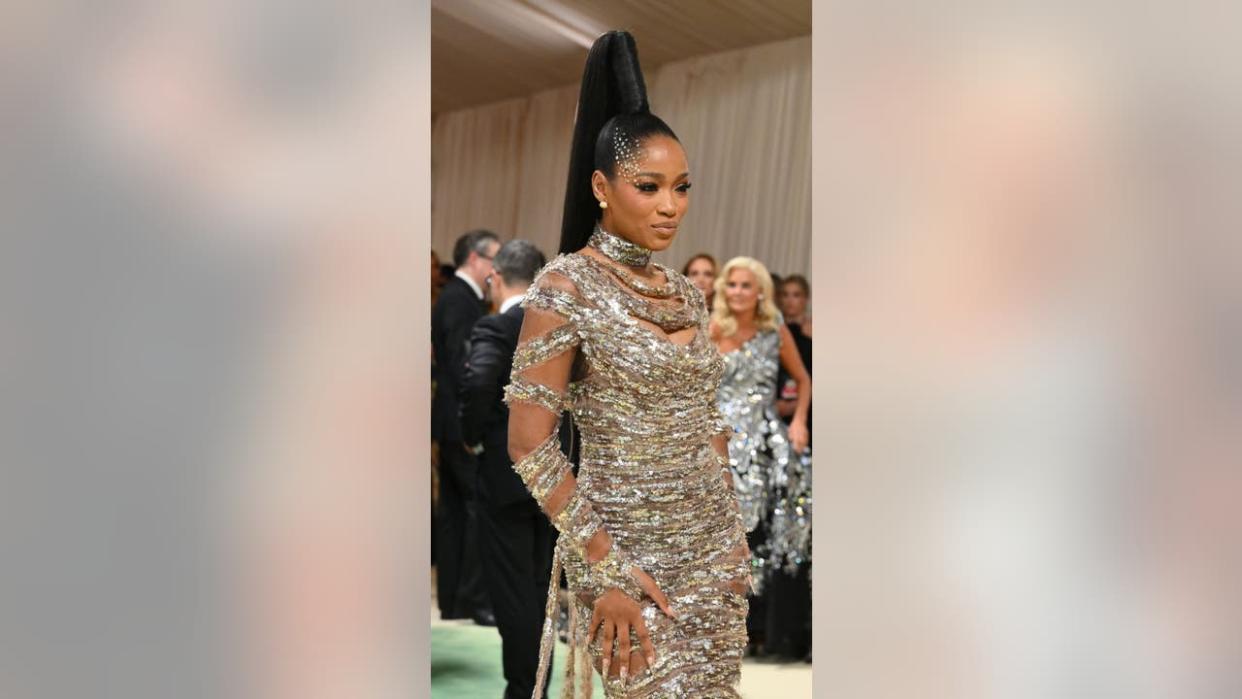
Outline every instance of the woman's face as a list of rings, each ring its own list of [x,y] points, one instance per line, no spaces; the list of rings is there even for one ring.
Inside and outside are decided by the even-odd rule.
[[[716,276],[715,266],[709,259],[700,257],[692,261],[689,265],[687,271],[687,276],[694,286],[702,292],[705,298],[710,297],[713,293],[713,286]]]
[[[736,268],[730,271],[725,283],[724,292],[727,305],[730,311],[735,315],[742,314],[756,310],[758,302],[759,290],[759,283],[756,275],[746,268]]]
[[[687,160],[683,148],[676,140],[665,136],[652,136],[645,141],[632,177],[623,176],[621,166],[613,179],[609,180],[599,170],[594,173],[592,182],[596,198],[607,203],[600,223],[605,229],[643,247],[656,251],[665,250],[672,242],[688,207],[690,186]]]
[[[782,313],[788,318],[799,318],[804,314],[807,302],[807,298],[801,286],[794,282],[786,282],[781,288],[778,301]]]

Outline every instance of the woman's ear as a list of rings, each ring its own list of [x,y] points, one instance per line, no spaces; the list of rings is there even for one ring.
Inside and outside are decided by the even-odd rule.
[[[591,181],[593,193],[597,201],[607,201],[607,177],[599,170],[595,170],[592,175]]]

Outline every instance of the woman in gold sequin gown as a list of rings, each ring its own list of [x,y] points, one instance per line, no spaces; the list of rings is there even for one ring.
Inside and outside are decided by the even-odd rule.
[[[607,697],[696,698],[735,697],[745,645],[750,556],[728,468],[728,429],[715,401],[723,364],[711,340],[703,296],[682,274],[650,260],[650,255],[669,246],[689,205],[690,176],[685,153],[669,126],[649,112],[631,36],[613,31],[598,39],[587,60],[575,129],[560,254],[541,271],[524,298],[525,317],[506,397],[510,408],[510,451],[517,470],[560,532],[553,568],[554,581],[563,567],[570,592],[570,651],[565,696],[589,694],[591,671],[601,672]],[[582,435],[580,468],[575,476],[558,443],[558,425],[567,409]],[[549,595],[536,697],[543,691],[558,609],[554,583]]]

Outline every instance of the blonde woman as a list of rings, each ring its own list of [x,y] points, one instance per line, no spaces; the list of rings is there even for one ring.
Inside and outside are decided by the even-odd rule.
[[[808,558],[810,543],[810,463],[807,422],[812,386],[792,336],[775,305],[772,278],[763,264],[749,257],[737,257],[727,261],[716,280],[710,334],[726,364],[718,393],[719,410],[735,431],[728,446],[732,478],[738,497],[752,557],[756,597],[752,599],[747,623],[752,651],[764,644],[766,607],[762,596],[764,584],[773,568],[795,569]],[[778,371],[783,367],[798,385],[798,400],[788,428],[777,414],[775,406]]]

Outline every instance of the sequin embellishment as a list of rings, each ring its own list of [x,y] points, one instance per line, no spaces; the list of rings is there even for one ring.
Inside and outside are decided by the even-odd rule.
[[[598,222],[592,234],[588,240],[588,244],[595,248],[611,259],[622,264],[637,267],[646,266],[649,262],[652,254],[651,250],[605,230]]]
[[[558,255],[542,270],[523,299],[526,316],[512,375],[511,430],[538,430],[520,441],[534,445],[514,466],[563,535],[559,538],[553,564],[553,581],[564,571],[570,592],[570,656],[566,663],[567,696],[591,683],[582,673],[601,668],[600,636],[588,644],[585,639],[597,594],[616,586],[638,599],[656,651],[656,663],[622,683],[611,677],[603,682],[607,698],[735,697],[746,641],[747,600],[743,590],[750,573],[735,492],[727,486],[711,438],[727,429],[716,399],[724,362],[708,338],[708,319],[700,294],[683,275],[664,267],[667,285],[634,284],[611,265],[584,253]],[[553,403],[540,400],[528,384],[545,384],[550,396],[564,396],[582,439],[578,477],[572,476],[556,435],[558,421],[547,417]],[[558,601],[553,584],[547,603],[536,696],[542,691],[555,634]],[[639,589],[627,569],[634,564],[653,578],[679,615],[671,620]],[[589,564],[583,548],[598,525],[613,541],[603,560]],[[685,345],[663,334],[695,327],[696,337]]]

